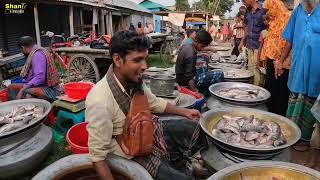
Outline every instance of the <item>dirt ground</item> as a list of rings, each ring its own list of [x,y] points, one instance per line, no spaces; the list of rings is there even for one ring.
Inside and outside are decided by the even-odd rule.
[[[310,168],[314,169],[318,171],[320,171],[320,150],[311,150],[311,148],[310,147],[307,151],[301,152],[300,152],[292,148],[291,149],[291,162],[294,163],[309,167]]]

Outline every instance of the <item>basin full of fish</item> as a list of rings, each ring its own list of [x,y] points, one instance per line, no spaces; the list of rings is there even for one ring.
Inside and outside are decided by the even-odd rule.
[[[246,100],[258,100],[264,98],[264,96],[260,89],[257,89],[245,87],[232,87],[234,88],[229,88],[220,90],[218,93],[220,96],[229,98],[233,99]]]
[[[25,104],[23,105],[19,105],[13,106],[10,112],[2,113],[0,113],[0,135],[20,128],[25,126],[32,122],[33,120],[38,119],[42,117],[44,113],[44,107],[35,105],[33,104]]]
[[[271,121],[267,121],[260,119],[256,118],[252,115],[247,117],[242,117],[223,115],[222,117],[212,129],[212,135],[218,139],[224,142],[228,143],[232,145],[250,148],[254,148],[261,149],[271,148],[283,145],[287,143],[287,141],[278,123]]]

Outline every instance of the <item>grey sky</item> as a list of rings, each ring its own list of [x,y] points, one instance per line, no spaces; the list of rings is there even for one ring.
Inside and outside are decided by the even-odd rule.
[[[233,5],[232,11],[225,14],[226,17],[233,16],[235,16],[238,11],[238,10],[242,3],[235,3],[234,7]],[[175,4],[175,0],[151,0],[154,2],[161,4],[165,6],[171,6]],[[189,4],[191,5],[195,2],[200,1],[198,0],[188,0]],[[137,3],[139,3],[143,0],[130,0]]]

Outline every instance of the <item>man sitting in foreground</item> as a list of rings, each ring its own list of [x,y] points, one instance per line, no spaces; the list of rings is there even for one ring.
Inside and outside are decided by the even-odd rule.
[[[134,32],[122,31],[115,34],[112,38],[110,44],[110,52],[113,62],[104,78],[95,85],[88,95],[86,101],[86,120],[88,123],[87,129],[89,133],[89,153],[95,168],[102,180],[112,180],[113,178],[110,170],[105,160],[108,154],[112,153],[130,159],[139,163],[151,174],[153,178],[166,180],[173,179],[192,179],[194,178],[186,173],[186,164],[188,156],[191,156],[201,148],[207,146],[205,136],[200,130],[197,121],[200,117],[199,111],[177,107],[154,95],[146,86],[142,80],[142,74],[147,67],[148,49],[150,46],[150,40],[145,36],[141,36]],[[152,119],[154,125],[154,129],[152,151],[148,153],[141,153],[144,155],[133,155],[132,150],[125,145],[123,137],[132,137],[127,133],[131,130],[123,127],[144,128],[130,124],[128,125],[132,119],[142,120],[137,117],[148,111],[148,108],[142,108],[147,105],[153,113],[170,113],[180,115],[189,118],[181,120],[158,121],[154,115]],[[143,103],[135,102],[135,98],[137,94],[142,94],[146,95],[147,102]],[[139,131],[143,133],[136,135],[144,140],[153,136],[149,134],[142,134],[146,131]],[[132,109],[140,109],[142,110],[137,114],[131,114]],[[148,148],[150,144],[141,144],[140,149]],[[152,121],[146,114],[143,118],[146,122]],[[130,143],[138,139],[137,137]]]

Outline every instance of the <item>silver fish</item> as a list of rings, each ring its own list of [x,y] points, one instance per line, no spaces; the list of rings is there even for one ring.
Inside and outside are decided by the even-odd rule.
[[[260,133],[254,131],[250,131],[246,133],[245,140],[247,141],[251,141],[257,139],[260,135]]]
[[[23,127],[25,125],[22,121],[18,121],[10,124],[3,125],[0,129],[0,134],[2,134],[6,132],[7,132]]]
[[[33,104],[28,104],[24,106],[25,110],[28,111],[32,111],[36,106]]]
[[[0,124],[8,124],[13,123],[14,120],[12,118],[8,118],[5,116],[1,117],[0,118]]]
[[[241,137],[240,134],[233,134],[233,135],[229,137],[227,142],[230,143],[234,144],[235,143],[239,143],[241,141]]]
[[[233,133],[221,133],[217,135],[217,138],[221,139],[222,141],[227,142],[229,138],[233,135],[235,134]]]

